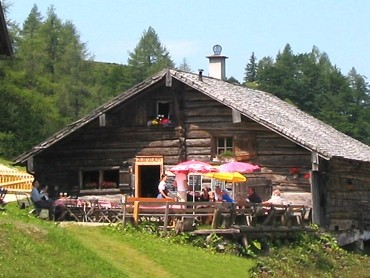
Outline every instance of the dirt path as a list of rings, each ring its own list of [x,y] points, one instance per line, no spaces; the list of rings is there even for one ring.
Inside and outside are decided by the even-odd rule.
[[[113,237],[108,237],[102,233],[100,228],[86,227],[82,228],[77,226],[71,226],[66,228],[73,233],[86,247],[96,253],[99,257],[104,259],[111,263],[113,266],[131,277],[173,277],[173,274],[169,273],[165,268],[156,264],[149,258],[131,246],[122,244],[122,241],[117,240]]]

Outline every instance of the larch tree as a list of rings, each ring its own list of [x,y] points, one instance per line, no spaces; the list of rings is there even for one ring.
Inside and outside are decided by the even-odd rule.
[[[182,71],[189,72],[193,71],[192,70],[189,64],[188,63],[186,58],[183,58],[183,60],[181,64],[179,65],[178,69]]]

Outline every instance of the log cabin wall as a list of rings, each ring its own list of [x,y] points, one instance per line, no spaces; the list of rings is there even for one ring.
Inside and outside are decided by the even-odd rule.
[[[235,157],[241,161],[249,161],[263,167],[261,173],[248,174],[251,185],[271,185],[281,189],[284,193],[309,192],[310,184],[308,175],[311,165],[311,156],[310,152],[259,124],[243,116],[240,123],[233,123],[231,109],[199,92],[178,82],[173,82],[172,87],[165,87],[164,84],[153,87],[137,95],[113,109],[105,115],[105,125],[101,126],[97,118],[35,158],[34,166],[37,176],[52,186],[62,190],[66,189],[78,191],[79,187],[79,170],[84,169],[120,169],[125,161],[132,165],[136,156],[162,155],[166,169],[186,159],[212,161],[216,156],[216,137],[233,137]],[[157,102],[169,102],[169,112],[173,126],[169,127],[157,126],[148,126],[148,122],[157,116]],[[249,182],[247,182],[239,188],[243,193]]]
[[[271,131],[259,124],[242,116],[242,121],[238,123],[233,123],[231,109],[218,102],[210,100],[207,96],[192,90],[189,88],[185,90],[186,98],[184,110],[186,115],[185,125],[187,131],[186,140],[186,144],[188,159],[198,159],[206,161],[210,161],[216,156],[215,149],[215,138],[220,137],[233,137],[235,155],[237,160],[242,161],[249,161],[257,164],[263,167],[261,173],[252,174],[248,174],[249,181],[239,186],[239,191],[245,193],[240,197],[245,198],[246,187],[252,185],[257,186],[263,186],[260,191],[256,190],[264,197],[268,197],[264,187],[271,185],[275,188],[279,188],[291,202],[299,201],[305,204],[310,204],[310,183],[311,153],[294,143]]]
[[[370,167],[369,163],[362,163],[337,159],[333,159],[327,174],[328,175],[326,184],[327,190],[327,212],[328,226],[329,230],[346,230],[355,228],[361,230],[370,230],[370,208],[369,204],[370,196]]]

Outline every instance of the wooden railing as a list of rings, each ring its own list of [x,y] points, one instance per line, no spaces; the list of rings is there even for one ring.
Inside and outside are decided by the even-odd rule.
[[[31,191],[32,187],[32,183],[34,179],[34,177],[26,172],[22,172],[17,170],[0,170],[0,187],[6,188],[7,189],[11,191]]]

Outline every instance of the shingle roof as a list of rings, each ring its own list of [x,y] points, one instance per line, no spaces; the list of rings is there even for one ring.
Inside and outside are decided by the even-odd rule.
[[[321,156],[327,159],[335,157],[370,162],[370,147],[350,137],[319,120],[302,111],[273,95],[265,92],[251,89],[241,86],[235,85],[216,79],[203,77],[202,81],[198,81],[198,75],[180,72],[174,72],[174,77],[191,86],[216,100],[238,111],[242,114],[304,147],[312,151],[316,152]]]
[[[163,79],[167,74],[183,83],[216,100],[225,105],[238,111],[243,115],[311,151],[317,152],[322,158],[329,159],[335,157],[360,161],[370,162],[370,147],[338,131],[332,127],[313,117],[269,93],[231,84],[218,79],[203,76],[202,80],[199,80],[198,75],[196,74],[167,69],[150,78],[121,94],[109,102],[93,111],[90,114],[71,124],[35,147],[16,158],[15,163],[20,164],[25,163],[30,156],[34,155],[65,137],[109,110],[155,83]]]

